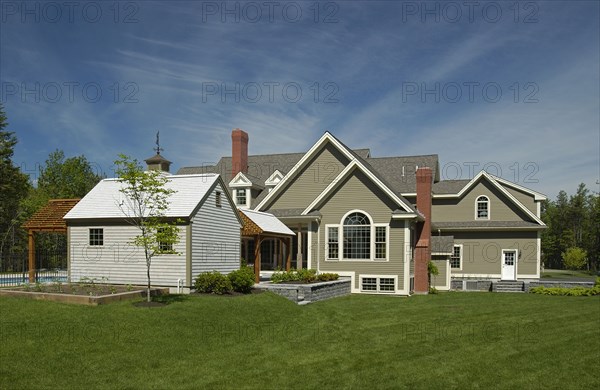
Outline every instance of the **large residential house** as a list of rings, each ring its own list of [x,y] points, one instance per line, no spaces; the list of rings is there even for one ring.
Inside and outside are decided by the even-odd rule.
[[[400,294],[428,292],[427,262],[433,260],[440,272],[433,280],[433,285],[439,289],[447,289],[493,281],[524,281],[540,278],[540,231],[546,227],[540,218],[540,204],[547,197],[537,192],[482,171],[470,180],[440,180],[438,155],[386,157],[372,157],[369,149],[352,150],[327,131],[306,153],[248,155],[248,133],[236,128],[232,133],[232,155],[221,158],[217,165],[180,168],[177,175],[217,173],[229,180],[227,187],[237,207],[273,214],[296,234],[293,239],[292,264],[296,267],[314,268],[321,272],[333,272],[352,278],[352,292]],[[267,273],[283,264],[278,240],[264,240],[260,242],[261,272]],[[244,237],[240,254],[250,263],[255,261],[255,239]]]

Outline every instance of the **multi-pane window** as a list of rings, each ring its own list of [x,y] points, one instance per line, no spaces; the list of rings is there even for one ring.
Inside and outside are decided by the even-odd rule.
[[[173,246],[172,242],[161,241],[161,235],[165,234],[165,229],[161,228],[159,228],[157,232],[158,240],[158,246],[160,250],[160,251],[165,252],[173,251]]]
[[[362,278],[362,283],[361,287],[363,291],[377,291],[377,278]]]
[[[101,228],[93,228],[89,229],[89,245],[92,246],[102,246],[103,244],[103,229]]]
[[[395,278],[377,277],[361,277],[361,290],[370,292],[391,293],[395,292]]]
[[[343,255],[345,259],[370,259],[371,231],[370,221],[366,215],[355,211],[346,217],[343,224]]]
[[[509,266],[513,266],[515,263],[515,252],[513,251],[508,251],[504,252],[504,264]]]
[[[489,219],[489,199],[485,196],[479,196],[476,201],[476,218],[479,219]]]
[[[242,206],[246,206],[247,202],[246,189],[237,189],[236,192],[236,204]]]
[[[395,289],[395,280],[392,278],[380,278],[379,281],[379,291],[384,292],[393,292]]]
[[[376,226],[375,229],[375,259],[385,259],[386,255],[387,227],[385,226]]]
[[[339,256],[339,252],[338,227],[329,227],[327,232],[328,236],[328,250],[327,255],[329,259],[337,259]]]
[[[462,246],[456,244],[453,248],[453,252],[450,258],[450,265],[452,269],[460,269],[461,267],[462,253]]]

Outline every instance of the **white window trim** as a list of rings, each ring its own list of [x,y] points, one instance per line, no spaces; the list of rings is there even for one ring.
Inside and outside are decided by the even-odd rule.
[[[398,275],[375,275],[361,274],[359,278],[359,290],[361,293],[382,294],[394,294],[398,293]],[[394,289],[391,291],[380,291],[380,278],[390,279],[394,279]],[[363,278],[376,278],[377,291],[369,290],[363,290],[362,285],[363,287]]]
[[[325,227],[325,246],[326,244],[325,253],[325,261],[339,261],[341,256],[340,253],[339,246],[340,248],[340,225],[336,224],[326,224]],[[336,258],[330,258],[329,255],[329,228],[333,228],[331,227],[339,229],[338,230],[338,257]]]
[[[249,208],[250,206],[250,199],[249,192],[250,194],[249,188],[240,188],[238,189],[234,189],[233,192],[234,203],[235,203],[237,207],[242,208]],[[238,204],[237,202],[238,200],[237,195],[238,191],[245,191],[246,199],[246,204]]]
[[[457,271],[462,271],[463,269],[463,261],[464,257],[463,244],[454,244],[453,247],[460,247],[460,267],[458,268],[453,268],[451,267],[452,259],[452,254],[449,258],[449,268],[450,272]]]
[[[474,213],[475,220],[490,220],[491,218],[491,203],[490,198],[486,195],[478,195],[475,199],[475,215]],[[480,198],[483,197],[487,200],[487,218],[484,218],[478,217],[478,210],[479,198]]]
[[[378,262],[389,262],[390,258],[390,228],[389,224],[383,223],[373,223],[373,219],[370,214],[362,210],[355,209],[346,213],[341,219],[339,224],[325,224],[325,261],[363,262],[367,261]],[[347,216],[356,212],[366,215],[370,223],[370,257],[367,259],[348,259],[343,257],[343,230],[344,226],[343,223]],[[376,258],[375,248],[376,249],[375,235],[376,231],[375,227],[386,227],[386,258]],[[328,258],[329,240],[329,227],[338,227],[338,258]]]

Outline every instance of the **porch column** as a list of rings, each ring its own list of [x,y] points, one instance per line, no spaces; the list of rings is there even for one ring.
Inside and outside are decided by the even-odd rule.
[[[258,236],[255,236],[255,255],[254,266],[255,278],[255,282],[258,283],[260,282],[260,278],[261,258],[261,240],[262,240],[260,235],[256,235]]]
[[[298,243],[297,248],[297,269],[300,270],[302,269],[302,225],[300,224],[298,225],[297,240]]]
[[[291,264],[292,244],[292,237],[289,237],[287,240],[287,252],[286,267],[286,271],[288,271],[289,272],[291,268]]]
[[[282,269],[283,267],[283,246],[284,244],[282,239],[280,237],[278,240],[278,250],[279,248],[278,255],[277,268]]]
[[[29,278],[29,283],[35,283],[35,243],[34,232],[30,230],[28,233],[28,248]]]

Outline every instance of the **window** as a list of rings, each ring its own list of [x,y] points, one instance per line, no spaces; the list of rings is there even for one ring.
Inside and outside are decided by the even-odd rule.
[[[461,269],[462,263],[462,245],[455,245],[453,248],[453,252],[450,258],[450,263],[451,269]]]
[[[236,204],[240,206],[246,206],[247,204],[247,202],[246,189],[237,189],[236,192]]]
[[[391,293],[395,293],[396,283],[396,279],[388,277],[380,277],[371,276],[367,277],[361,277],[361,291],[366,292]]]
[[[338,234],[339,230],[338,227],[328,227],[327,230],[328,239],[327,240],[328,244],[328,248],[327,255],[328,259],[339,259],[339,245]]]
[[[386,259],[386,246],[387,226],[375,226],[375,259]]]
[[[91,228],[93,229],[89,229],[89,245],[92,246],[102,246],[103,244],[103,229],[101,228]]]
[[[216,193],[215,202],[215,206],[219,208],[223,207],[222,206],[221,201],[221,195],[222,195],[220,191],[217,191]]]
[[[479,196],[476,201],[476,219],[489,219],[489,199],[485,196]]]
[[[355,211],[346,217],[343,223],[343,255],[345,259],[370,259],[371,233],[371,228],[369,218],[364,214]]]
[[[377,278],[362,278],[362,285],[361,287],[363,291],[377,291]]]
[[[161,241],[161,236],[165,233],[165,229],[163,228],[159,228],[157,232],[158,246],[160,251],[163,252],[168,252],[173,251],[173,244],[174,243],[170,242]]]

